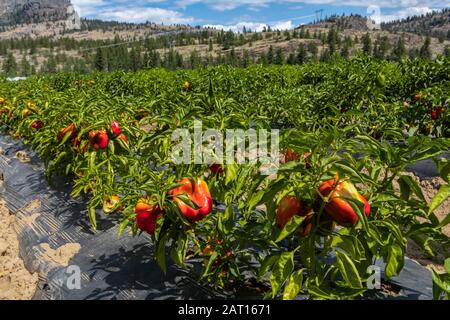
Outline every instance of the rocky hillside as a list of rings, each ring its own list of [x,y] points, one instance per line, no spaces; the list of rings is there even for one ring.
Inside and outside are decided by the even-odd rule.
[[[332,16],[325,19],[321,21],[305,25],[299,28],[324,28],[329,29],[334,28],[338,30],[343,30],[350,29],[360,31],[365,31],[369,30],[367,18],[359,15],[350,15],[348,16]]]
[[[0,0],[0,24],[5,25],[42,22],[64,20],[71,14],[71,7],[70,0]]]
[[[388,23],[382,25],[383,29],[395,32],[408,32],[415,33],[423,35],[428,35],[438,37],[444,37],[450,38],[450,9],[443,9],[445,10],[431,12],[425,15],[415,16],[409,17],[406,19],[395,21]]]

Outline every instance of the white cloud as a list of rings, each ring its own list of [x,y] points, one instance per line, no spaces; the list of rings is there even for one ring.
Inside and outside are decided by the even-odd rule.
[[[417,15],[421,15],[429,13],[433,11],[431,8],[427,7],[412,7],[410,8],[402,9],[395,12],[391,14],[385,15],[382,14],[378,16],[376,15],[370,17],[377,23],[386,22],[403,19],[408,17],[409,16]]]
[[[223,11],[232,10],[244,6],[254,9],[256,8],[267,7],[271,3],[276,2],[276,0],[177,0],[175,4],[179,7],[185,8],[188,6],[199,3],[202,3],[215,10],[219,11]]]
[[[81,17],[82,16],[86,16],[90,15],[95,14],[99,7],[105,5],[106,3],[102,0],[71,0],[71,2],[74,7]]]
[[[265,23],[249,22],[241,22],[231,25],[226,25],[216,24],[214,25],[210,24],[203,27],[209,28],[220,29],[225,31],[242,32],[244,27],[245,27],[247,31],[251,30],[252,31],[260,32],[269,27],[269,25]],[[295,28],[292,21],[281,21],[274,24],[270,25],[271,29],[276,30],[286,30]]]
[[[180,13],[176,11],[159,8],[149,8],[145,7],[143,8],[121,8],[111,9],[105,10],[97,14],[97,17],[104,20],[111,20],[129,22],[134,22],[136,23],[149,21],[157,23],[172,24],[188,24],[194,22],[194,19],[191,17],[187,17]]]
[[[364,0],[176,0],[177,7],[185,8],[191,5],[201,3],[215,10],[220,11],[232,10],[241,7],[253,8],[266,7],[271,4],[278,3],[294,3],[305,4],[320,5],[345,6],[368,7],[371,5],[378,5],[381,9],[394,8],[425,7],[436,7],[440,8],[444,7],[442,0]]]

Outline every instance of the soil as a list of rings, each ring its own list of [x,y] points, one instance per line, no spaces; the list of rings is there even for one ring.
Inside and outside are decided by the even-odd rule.
[[[412,259],[416,260],[420,264],[427,267],[429,269],[433,268],[438,272],[445,272],[443,265],[444,260],[450,256],[448,249],[443,248],[436,244],[432,246],[436,252],[436,256],[432,257],[422,251],[418,245],[411,240],[409,240],[407,246],[406,255]],[[432,200],[434,196],[438,191],[441,186],[445,184],[445,181],[439,177],[435,177],[431,179],[421,180],[418,177],[411,173],[402,173],[405,175],[411,176],[419,185],[428,204]],[[450,199],[447,199],[434,212],[437,218],[441,221],[450,213]],[[450,238],[450,225],[448,225],[443,228],[443,233]],[[424,219],[419,218],[418,221],[423,221]]]
[[[14,227],[15,221],[15,217],[9,213],[9,211],[6,207],[4,201],[0,199],[0,300],[28,300],[32,298],[36,290],[38,279],[38,275],[29,273],[24,266],[23,262],[19,255],[19,245],[16,232]]]
[[[56,249],[52,249],[48,243],[43,243],[39,245],[42,254],[42,258],[47,261],[63,266],[67,267],[69,265],[69,261],[78,253],[82,246],[78,243],[69,243],[60,247]]]

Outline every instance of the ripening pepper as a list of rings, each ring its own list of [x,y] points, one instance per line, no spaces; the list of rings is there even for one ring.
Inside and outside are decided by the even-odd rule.
[[[139,200],[135,207],[136,218],[136,222],[139,229],[153,235],[155,232],[157,221],[162,215],[164,213],[160,206],[148,197],[147,198],[143,198]]]
[[[35,120],[31,125],[31,129],[32,128],[36,130],[39,130],[43,128],[44,124],[43,122],[39,120]]]
[[[112,195],[114,196],[107,197],[104,199],[103,204],[103,210],[105,214],[109,214],[115,212],[113,211],[120,210],[121,208],[120,204],[120,199],[118,195]]]
[[[88,150],[89,146],[89,142],[87,141],[82,141],[77,135],[72,141],[72,146],[75,152],[78,153],[86,153]]]
[[[191,84],[187,81],[184,81],[183,85],[183,89],[187,91],[191,88]]]
[[[313,215],[313,211],[311,207],[309,207],[307,203],[291,195],[285,195],[279,203],[276,212],[275,221],[276,219],[276,224],[279,229],[283,229],[285,226],[294,215],[297,215],[302,217],[306,217],[299,227],[296,233],[302,236],[308,236],[312,229]]]
[[[101,129],[100,131],[94,130],[89,133],[89,139],[92,145],[95,150],[102,149],[106,149],[108,146],[109,140],[108,135],[105,129]]]
[[[210,171],[214,174],[220,174],[224,173],[224,170],[221,164],[213,164],[209,166]]]
[[[320,186],[319,191],[324,197],[328,197],[328,200],[324,208],[325,212],[335,221],[342,226],[354,226],[358,220],[358,216],[348,199],[362,202],[364,206],[364,212],[367,217],[370,213],[370,205],[366,199],[359,193],[354,185],[350,181],[342,180],[337,176],[335,178],[325,182]]]
[[[213,202],[207,184],[203,180],[199,178],[195,181],[193,179],[185,178],[179,181],[180,186],[171,190],[169,193],[173,198],[173,200],[177,203],[178,207],[183,215],[188,218],[195,221],[199,221],[212,212],[212,204]],[[199,208],[197,209],[191,207],[176,196],[181,194],[184,194]]]
[[[121,134],[118,136],[118,140],[119,138],[124,144],[128,145],[128,141],[127,137],[123,134]]]
[[[443,107],[440,106],[435,108],[431,111],[431,117],[434,121],[435,120],[439,119],[440,114],[443,110]]]
[[[300,155],[296,152],[295,152],[291,149],[289,148],[285,150],[282,153],[284,157],[284,158],[282,161],[282,163],[288,163],[286,162],[296,161],[299,159]]]
[[[305,168],[310,170],[311,166],[311,165],[308,159],[311,155],[311,153],[306,153],[302,154],[298,152],[293,151],[293,150],[289,148],[283,151],[282,152],[283,158],[281,159],[281,163],[287,163],[293,161],[295,161],[299,160],[302,156],[304,163],[305,161]]]
[[[67,141],[68,141],[74,138],[76,134],[76,128],[74,123],[71,123],[70,125],[64,128],[63,128],[59,130],[57,138],[58,138],[58,142],[61,142],[64,138],[66,135],[70,134],[70,135]]]
[[[417,101],[423,100],[422,99],[424,96],[425,95],[421,92],[417,92],[414,96],[414,100]]]
[[[112,132],[114,136],[119,136],[121,133],[121,131],[119,123],[117,121],[113,121],[111,125],[111,132]]]

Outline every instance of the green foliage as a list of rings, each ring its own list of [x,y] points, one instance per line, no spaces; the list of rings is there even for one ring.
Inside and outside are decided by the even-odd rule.
[[[155,257],[164,271],[168,252],[173,262],[189,269],[189,259],[198,258],[203,262],[198,278],[204,283],[230,290],[242,287],[248,274],[269,287],[260,297],[292,299],[301,292],[311,299],[351,299],[362,296],[366,290],[367,270],[375,258],[383,258],[386,263],[385,275],[389,278],[399,273],[403,266],[407,239],[413,239],[426,253],[435,254],[433,243],[449,246],[449,239],[441,231],[450,219],[438,220],[434,212],[449,194],[446,184],[428,206],[416,182],[404,173],[408,165],[420,160],[434,159],[444,179],[448,182],[450,169],[447,161],[438,157],[449,150],[449,94],[450,60],[435,61],[419,60],[387,63],[360,56],[350,61],[337,59],[328,63],[315,63],[298,66],[253,66],[243,69],[224,66],[172,71],[157,69],[132,73],[97,73],[87,76],[71,73],[42,77],[33,77],[21,82],[0,82],[0,123],[4,131],[22,139],[36,150],[45,164],[48,176],[64,174],[73,178],[72,196],[86,196],[89,203],[89,217],[94,228],[105,198],[115,195],[120,197],[121,211],[113,214],[120,223],[119,234],[139,235],[134,208],[143,195],[153,196],[164,212],[152,237],[155,244]],[[225,133],[226,129],[280,129],[280,146],[283,151],[289,148],[300,155],[311,154],[280,165],[276,176],[261,175],[261,163],[223,164],[224,174],[212,174],[207,164],[190,164],[176,165],[168,159],[175,142],[170,137],[179,128],[193,129],[194,121],[201,119],[205,128],[215,128]],[[337,173],[354,183],[371,204],[370,214],[367,218],[359,203],[351,203],[359,222],[353,227],[330,228],[326,233],[320,223],[325,215],[318,193],[319,186]],[[215,205],[214,212],[201,221],[193,222],[184,217],[168,193],[182,177],[205,177],[215,203],[224,204],[222,211]],[[303,237],[296,230],[307,219],[295,217],[281,231],[276,227],[275,219],[278,201],[287,193],[294,194],[310,206],[314,216],[311,232]],[[90,130],[109,129],[113,120],[118,120],[129,143],[125,144],[110,134],[110,146],[104,150],[94,150],[88,139]],[[75,145],[69,133],[58,139],[59,131],[73,122],[81,145]],[[445,279],[435,274],[434,279],[439,296],[445,289]],[[438,106],[444,106],[439,118],[431,119],[430,112]],[[42,121],[44,126],[38,130],[32,128],[33,121]],[[336,261],[326,261],[332,251],[336,253]]]

